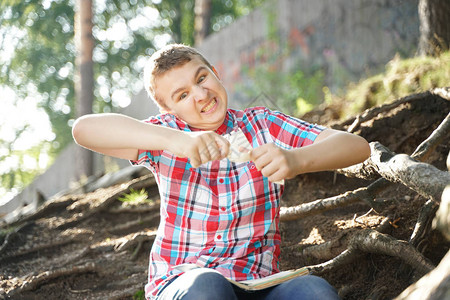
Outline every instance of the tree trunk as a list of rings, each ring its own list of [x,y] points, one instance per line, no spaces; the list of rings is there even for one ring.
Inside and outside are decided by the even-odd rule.
[[[211,5],[211,0],[195,0],[195,6],[194,10],[195,14],[194,32],[195,42],[195,46],[199,46],[204,39],[208,34],[210,25]]]
[[[93,63],[92,58],[94,43],[92,33],[92,0],[77,0],[77,11],[75,15],[75,41],[77,49],[77,56],[76,60],[77,74],[75,78],[76,108],[76,113],[77,117],[87,114],[92,113],[93,95]],[[87,177],[93,174],[93,153],[80,147],[77,152],[77,179]]]
[[[450,1],[446,0],[419,0],[419,10],[420,29],[419,53],[423,55],[437,55],[442,52],[450,49]]]

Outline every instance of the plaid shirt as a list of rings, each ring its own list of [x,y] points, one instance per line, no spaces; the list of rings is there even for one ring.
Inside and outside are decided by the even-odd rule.
[[[161,220],[150,255],[148,282],[145,289],[146,297],[155,299],[163,286],[183,272],[173,268],[178,265],[188,263],[217,270],[226,277],[236,280],[255,279],[279,272],[279,260],[281,239],[279,229],[279,202],[284,186],[270,182],[256,168],[253,162],[235,163],[225,159],[206,163],[194,169],[187,158],[180,158],[165,150],[148,151],[140,149],[137,161],[131,161],[136,165],[143,165],[152,171],[158,184],[161,201]],[[222,135],[240,128],[254,148],[272,142],[284,149],[288,149],[309,145],[324,128],[317,125],[312,125],[278,112],[271,111],[261,106],[240,111],[229,109],[224,122],[215,132]],[[187,131],[196,130],[171,114],[162,114],[151,118],[145,122]]]

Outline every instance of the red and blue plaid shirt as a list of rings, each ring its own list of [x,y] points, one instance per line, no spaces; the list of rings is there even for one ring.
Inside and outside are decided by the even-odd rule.
[[[148,151],[140,149],[138,160],[131,162],[136,165],[142,165],[152,170],[158,184],[161,201],[161,220],[150,255],[148,282],[145,289],[147,298],[155,298],[164,285],[183,272],[173,268],[178,265],[188,263],[217,270],[226,277],[237,281],[260,278],[278,272],[281,239],[279,229],[279,209],[283,186],[279,184],[270,182],[256,168],[253,162],[235,163],[225,159],[206,163],[194,169],[187,158],[180,158],[165,150]],[[262,107],[256,107],[241,111],[228,109],[224,123],[215,131],[222,136],[240,128],[253,148],[272,142],[284,149],[289,149],[309,145],[324,128]],[[162,114],[145,121],[150,123],[186,131],[196,130],[171,114]]]

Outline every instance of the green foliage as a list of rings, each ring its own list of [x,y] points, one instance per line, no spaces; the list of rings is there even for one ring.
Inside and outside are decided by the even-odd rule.
[[[281,41],[277,21],[276,9],[272,6],[273,2],[265,7],[267,22],[267,40],[259,45],[255,53],[255,66],[243,66],[242,72],[246,78],[246,84],[241,86],[237,86],[236,90],[252,98],[262,93],[275,100],[278,108],[287,113],[295,115],[301,115],[311,110],[316,106],[321,103],[323,98],[322,89],[324,85],[324,72],[320,69],[315,69],[308,68],[308,71],[303,71],[300,63],[290,66],[290,70],[283,70],[283,59],[289,56],[290,48],[286,41]]]
[[[8,86],[13,89],[19,99],[29,99],[45,110],[49,117],[55,137],[53,141],[45,141],[47,154],[54,158],[72,140],[70,127],[75,117],[75,95],[74,88],[76,48],[74,42],[74,34],[75,0],[36,0],[32,1],[4,0],[0,2],[0,86]],[[195,0],[129,0],[125,1],[113,0],[93,1],[93,34],[95,45],[93,57],[95,82],[93,111],[97,113],[114,111],[123,104],[122,102],[141,90],[143,86],[140,79],[145,58],[159,47],[168,42],[193,43],[194,17],[194,8]],[[265,0],[212,0],[211,31],[216,31],[230,23],[236,18],[247,13]],[[11,170],[7,172],[1,172],[2,180],[1,186],[21,188],[30,182],[31,178],[43,170],[38,169],[31,171]],[[5,145],[9,155],[21,157],[24,153],[16,153],[13,145]],[[5,55],[12,51],[12,55]],[[0,153],[7,152],[1,149]]]
[[[140,191],[137,191],[133,189],[130,189],[130,192],[118,198],[118,200],[122,202],[123,204],[127,206],[131,206],[138,205],[146,203],[151,203],[152,201],[148,199],[148,194],[145,189],[141,189]]]
[[[335,96],[334,102],[341,101],[346,104],[342,109],[342,117],[344,118],[353,115],[373,106],[391,102],[395,100],[408,95],[425,91],[433,88],[449,86],[450,78],[450,52],[444,52],[439,57],[422,56],[406,59],[401,59],[398,55],[386,65],[385,72],[363,80],[356,84],[352,84],[347,88],[347,92],[342,96]]]
[[[136,292],[133,296],[133,300],[145,300],[145,294],[144,290],[140,290]]]

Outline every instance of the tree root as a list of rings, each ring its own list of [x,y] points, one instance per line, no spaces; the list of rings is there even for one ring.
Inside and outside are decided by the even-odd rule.
[[[449,134],[450,130],[450,112],[437,128],[433,131],[431,135],[418,146],[411,156],[413,158],[421,161],[425,161],[429,155],[445,138]]]
[[[153,184],[154,184],[154,178],[152,181],[153,175],[149,174],[133,180],[125,184],[118,185],[118,187],[111,192],[110,196],[102,200],[98,205],[91,208],[84,213],[75,215],[73,218],[57,226],[56,229],[65,229],[76,225],[96,214],[107,209],[115,201],[122,195],[126,193],[131,189],[141,189]]]
[[[15,228],[15,229],[7,234],[1,246],[0,247],[0,256],[5,250],[6,252],[6,249],[11,240],[16,236],[23,230],[29,226],[34,225],[34,223],[33,221],[29,221],[29,222],[24,223]]]
[[[12,291],[7,295],[10,296],[15,295],[26,291],[30,291],[35,289],[42,285],[51,280],[59,277],[79,274],[91,272],[99,272],[99,269],[94,263],[90,262],[84,265],[57,269],[52,271],[48,271],[44,272],[32,277],[25,281],[23,283],[18,289]]]
[[[372,149],[372,154],[370,160],[372,163],[372,167],[384,178],[392,182],[400,183],[413,190],[419,194],[427,198],[431,198],[439,203],[443,191],[446,186],[450,184],[450,173],[438,169],[430,164],[418,162],[414,160],[406,154],[395,154],[379,143],[375,142],[370,144]]]
[[[64,197],[51,199],[47,201],[41,206],[39,207],[37,211],[30,215],[18,220],[12,224],[21,224],[27,222],[36,220],[41,218],[46,217],[54,211],[60,209],[62,209],[70,205],[83,196],[80,195],[71,195]]]
[[[371,184],[366,188],[362,188],[333,197],[325,199],[321,199],[308,203],[292,207],[281,209],[281,221],[288,221],[298,219],[302,217],[317,214],[321,212],[355,203],[359,200],[363,200],[376,210],[381,208],[381,204],[373,200],[377,194],[386,188],[393,182],[399,182],[428,198],[432,198],[438,202],[443,191],[446,185],[450,184],[450,173],[441,171],[429,164],[417,162],[412,159],[424,159],[433,151],[446,135],[450,126],[449,115],[444,120],[438,127],[414,152],[412,158],[404,154],[396,154],[377,142],[371,144],[372,153],[371,158],[360,164],[348,168],[337,170],[341,173],[348,177],[356,177],[366,179],[379,178]]]
[[[136,214],[146,213],[158,211],[160,207],[160,205],[159,201],[155,203],[156,204],[142,206],[132,207],[122,207],[108,210],[108,213],[115,214],[129,213]]]
[[[430,136],[419,145],[411,155],[411,158],[424,162],[427,158],[442,141],[446,138],[450,131],[450,114],[448,114],[437,128],[432,132]],[[347,177],[355,177],[364,179],[369,180],[373,180],[379,177],[378,172],[373,167],[373,163],[370,162],[370,158],[362,163],[351,166],[350,167],[336,170],[337,172],[346,176]]]
[[[423,93],[407,96],[396,101],[392,103],[386,104],[376,107],[365,110],[361,115],[359,115],[353,119],[350,119],[344,122],[343,125],[349,125],[346,132],[355,132],[356,128],[357,130],[361,124],[366,121],[372,119],[377,116],[377,115],[386,111],[390,111],[395,108],[405,103],[413,101],[418,99],[422,99],[433,93],[429,91]]]
[[[80,240],[76,238],[72,238],[72,239],[63,240],[56,242],[40,245],[37,246],[33,248],[24,250],[10,255],[5,256],[0,258],[0,261],[8,259],[10,259],[22,256],[31,254],[49,249],[60,247],[69,244],[74,243],[79,241]]]
[[[448,299],[450,292],[450,250],[441,261],[437,267],[433,270],[424,276],[416,282],[403,291],[395,300],[403,300],[424,299],[433,300]]]
[[[116,233],[129,231],[133,228],[137,226],[142,226],[140,225],[145,224],[153,221],[157,218],[159,218],[159,212],[157,212],[146,217],[135,220],[122,224],[116,226],[108,230],[108,232],[112,233]]]
[[[419,213],[418,219],[415,226],[412,234],[410,238],[409,243],[416,247],[422,254],[425,250],[425,246],[424,244],[428,237],[430,232],[433,219],[439,206],[436,202],[430,199],[423,205]]]
[[[156,236],[156,232],[154,231],[145,231],[143,232],[139,232],[132,235],[131,238],[127,237],[120,239],[119,243],[116,244],[114,248],[115,251],[124,251],[129,249],[133,247],[134,245],[148,241],[153,241]]]
[[[363,201],[376,210],[382,207],[381,205],[373,200],[377,194],[383,190],[388,186],[389,182],[385,180],[378,180],[366,187],[357,189],[353,191],[349,191],[340,195],[324,199],[322,199],[290,207],[282,207],[280,213],[280,221],[290,221],[302,218],[303,217],[318,214],[322,212],[355,203],[359,201]]]
[[[352,237],[346,250],[336,257],[326,262],[316,265],[306,267],[312,272],[320,274],[322,273],[355,261],[365,253],[383,254],[399,258],[409,265],[416,269],[419,273],[424,274],[430,271],[434,268],[434,265],[427,260],[420,252],[407,242],[398,240],[389,235],[383,234],[371,229],[364,229]]]

